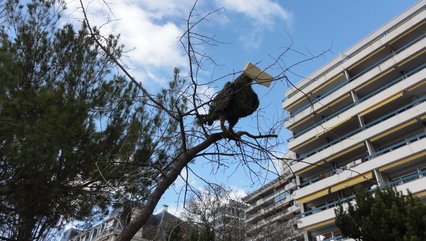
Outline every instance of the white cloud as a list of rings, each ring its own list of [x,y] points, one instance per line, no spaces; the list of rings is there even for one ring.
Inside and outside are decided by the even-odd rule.
[[[132,49],[132,51],[125,53],[124,61],[129,68],[131,73],[137,77],[137,79],[148,84],[151,82],[165,82],[164,76],[172,76],[172,71],[174,67],[181,67],[185,66],[186,62],[185,56],[180,47],[179,38],[183,32],[177,19],[181,19],[188,12],[190,0],[177,2],[172,0],[159,1],[153,0],[142,1],[132,0],[109,0],[107,5],[101,0],[88,1],[86,7],[89,19],[92,25],[102,26],[101,31],[104,35],[112,33],[121,35],[121,40],[127,49]],[[79,1],[71,0],[68,3],[68,14],[75,19],[81,19],[82,15]],[[108,23],[108,20],[115,20]]]
[[[271,0],[216,0],[219,5],[224,6],[226,10],[229,10],[241,13],[245,15],[255,21],[257,25],[271,26],[274,22],[275,18],[278,18],[287,22],[291,21],[293,14],[283,8],[277,3]]]
[[[101,30],[102,34],[120,34],[122,42],[127,49],[132,49],[132,51],[125,53],[124,62],[130,69],[130,73],[140,81],[151,86],[158,86],[158,83],[164,84],[171,78],[173,68],[178,67],[184,69],[187,64],[187,60],[179,42],[179,38],[185,29],[185,20],[194,3],[194,0],[183,0],[179,1],[171,0],[141,0],[94,0],[92,1],[84,1],[91,25],[102,26]],[[272,0],[216,0],[216,5],[227,9],[226,13],[220,12],[211,23],[215,25],[232,24],[230,16],[236,13],[249,20],[250,30],[239,33],[241,41],[245,47],[258,47],[264,38],[260,33],[267,29],[271,30],[278,22],[289,23],[292,18],[292,14]],[[79,0],[67,0],[68,8],[67,13],[74,21],[83,19]],[[213,6],[207,2],[203,1],[197,4],[197,13],[202,13]]]
[[[189,11],[194,3],[193,0],[182,0],[178,1],[174,0],[143,0],[145,1],[137,0],[126,0],[132,3],[132,5],[138,6],[148,11],[153,19],[161,19],[166,18],[171,16],[180,17],[186,17],[186,15]]]

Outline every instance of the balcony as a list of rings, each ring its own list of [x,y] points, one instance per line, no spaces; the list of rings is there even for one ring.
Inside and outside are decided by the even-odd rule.
[[[289,204],[292,199],[291,194],[290,196],[289,192],[294,190],[297,188],[294,186],[289,190],[288,190],[283,193],[281,192],[276,194],[275,197],[276,198],[283,194],[287,193],[284,198],[280,199],[275,199],[273,203],[266,207],[260,210],[253,214],[246,215],[246,222],[249,223],[253,222],[273,212]]]
[[[426,8],[423,6],[419,6],[419,9],[415,10],[410,14],[402,19],[398,20],[392,20],[394,21],[391,26],[387,25],[384,29],[372,34],[365,39],[358,43],[353,47],[345,52],[346,56],[345,58],[341,58],[337,57],[331,61],[328,65],[324,66],[325,70],[321,72],[321,69],[312,75],[313,77],[309,76],[308,80],[302,81],[303,85],[297,86],[297,90],[294,89],[287,91],[287,96],[286,100],[292,99],[296,100],[303,97],[299,90],[303,90],[304,93],[308,93],[317,87],[323,84],[321,80],[324,76],[328,75],[338,69],[344,69],[348,67],[342,67],[343,63],[347,64],[348,62],[357,63],[369,58],[372,52],[376,50],[381,46],[386,43],[390,45],[395,45],[394,48],[399,48],[398,44],[402,42],[400,38],[408,38],[413,27],[415,28],[416,23],[421,22],[421,17],[417,16]],[[283,105],[285,109],[292,102],[284,101]]]
[[[329,161],[351,150],[359,145],[363,145],[365,140],[373,139],[373,140],[382,138],[390,132],[401,133],[401,129],[411,124],[426,113],[426,108],[425,97],[417,99],[418,103],[415,101],[383,117],[378,120],[356,130],[338,139],[317,148],[303,155],[294,161],[292,163],[292,170],[298,175],[315,167],[316,164],[321,165],[326,161]],[[418,123],[421,123],[420,118]]]
[[[372,90],[369,91],[368,94],[362,94],[357,101],[353,102],[349,94],[343,95],[343,100],[342,98],[334,97],[331,99],[336,100],[323,108],[323,106],[312,106],[316,111],[315,115],[319,116],[318,117],[313,124],[308,126],[302,130],[295,132],[293,136],[286,140],[290,142],[308,132],[322,125],[336,116],[340,115],[344,112],[357,105],[367,100],[371,97],[392,86],[400,82],[405,79],[418,73],[426,67],[426,64],[423,63],[409,71],[405,73],[405,75],[393,78],[392,80],[388,81],[383,78],[388,76],[381,75],[372,79],[376,81],[380,80],[381,84],[386,83],[385,85],[377,86],[372,86],[372,83],[367,83]],[[329,109],[333,111],[329,113],[321,112],[326,109]],[[338,105],[333,103],[338,102]],[[338,93],[334,93],[333,96],[337,94]],[[362,92],[362,89],[358,90]],[[359,86],[363,88],[363,86]]]
[[[411,158],[426,150],[426,131],[423,132],[408,138],[392,145],[379,150],[373,155],[366,156],[363,160],[359,159],[347,167],[340,167],[343,171],[334,175],[318,180],[310,185],[305,186],[294,192],[294,197],[298,200],[315,194],[318,190],[322,190],[339,186],[340,183],[347,183],[347,185],[352,185],[366,180],[356,178],[361,173],[368,173],[375,169],[388,167],[390,165],[396,165],[407,160],[414,161]],[[328,192],[322,194],[323,196],[328,194]],[[417,150],[417,152],[413,152],[413,150]]]
[[[348,109],[353,103],[350,93],[353,89],[362,100],[358,100],[356,104],[367,99],[376,93],[378,93],[377,88],[383,90],[382,86],[392,81],[392,84],[387,85],[386,88],[411,75],[419,71],[425,67],[423,60],[426,54],[424,48],[426,40],[425,39],[426,34],[422,34],[419,38],[416,43],[406,47],[402,52],[397,53],[393,53],[384,59],[364,70],[358,75],[353,77],[344,84],[338,86],[327,94],[321,97],[321,102],[317,102],[307,103],[306,108],[297,115],[285,121],[285,126],[293,132],[295,136],[288,140],[296,138],[330,119],[329,115],[335,116],[334,112],[341,112]],[[403,71],[404,76],[401,77],[401,71]],[[374,91],[374,94],[369,94]]]
[[[297,109],[297,111],[294,111],[284,120],[287,121],[310,107],[311,107],[344,86],[360,77],[376,67],[382,64],[386,61],[400,54],[405,55],[404,53],[408,49],[415,44],[422,41],[426,35],[426,34],[422,34],[411,41],[407,43],[396,51],[392,52],[367,66],[361,69],[347,80],[343,80],[344,76],[341,74],[336,76],[339,81],[339,84],[335,84],[331,89],[324,93],[317,93],[317,99],[309,99],[312,94],[308,94],[306,101],[302,102],[298,101],[289,106],[297,106],[301,103],[306,103]],[[323,89],[323,86],[319,87]],[[321,108],[317,108],[318,111]],[[329,82],[322,84],[324,85]],[[330,79],[334,80],[335,78]]]
[[[298,225],[299,228],[305,228],[318,223],[335,218],[334,210],[335,210],[339,203],[350,201],[355,199],[355,195],[350,196],[339,200],[334,202],[323,205],[299,214],[297,216],[300,222]],[[426,171],[422,171],[409,176],[397,179],[382,186],[381,188],[388,186],[395,186],[398,191],[406,191],[407,187],[414,193],[425,190],[426,188],[423,183],[426,183]]]
[[[313,150],[309,152],[302,155],[295,160],[295,162],[298,162],[323,150],[352,136],[380,123],[384,122],[384,121],[400,114],[418,105],[423,103],[426,99],[426,95],[406,105],[399,108],[394,111],[383,116],[369,123],[350,132],[340,137]]]
[[[294,217],[300,210],[298,207],[294,206],[290,206],[284,210],[282,210],[261,220],[255,224],[249,224],[248,227],[248,232],[249,234],[275,222],[281,219],[284,219],[284,222]]]

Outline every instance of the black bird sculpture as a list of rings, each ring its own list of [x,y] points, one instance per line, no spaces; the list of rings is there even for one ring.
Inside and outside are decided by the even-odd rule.
[[[252,88],[252,81],[255,80],[259,83],[269,87],[273,77],[262,71],[250,63],[248,63],[239,77],[232,82],[227,82],[222,90],[214,97],[209,106],[209,110],[208,114],[199,116],[198,119],[200,124],[205,124],[212,125],[215,121],[219,119],[222,131],[227,132],[233,132],[233,128],[239,119],[250,115],[259,107],[259,100],[257,95]],[[229,126],[227,130],[224,124],[228,120]]]

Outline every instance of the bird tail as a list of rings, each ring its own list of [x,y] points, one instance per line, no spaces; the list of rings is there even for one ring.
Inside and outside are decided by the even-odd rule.
[[[196,124],[200,126],[204,124],[208,124],[210,126],[213,124],[213,120],[211,120],[210,116],[205,114],[201,115],[198,115],[197,117]]]

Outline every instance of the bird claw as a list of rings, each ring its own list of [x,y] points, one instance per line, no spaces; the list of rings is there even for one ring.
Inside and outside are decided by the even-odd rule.
[[[233,129],[222,128],[224,129],[222,129],[223,133],[222,131],[224,137],[229,139],[232,140],[237,140],[239,139],[235,132],[234,133]]]

